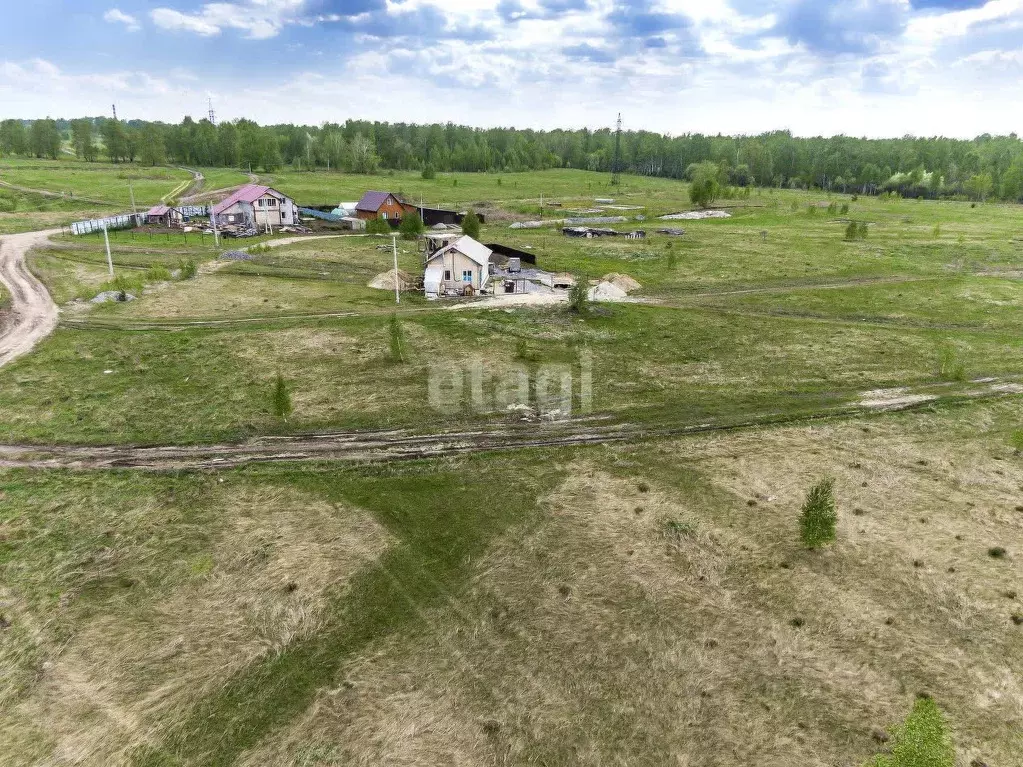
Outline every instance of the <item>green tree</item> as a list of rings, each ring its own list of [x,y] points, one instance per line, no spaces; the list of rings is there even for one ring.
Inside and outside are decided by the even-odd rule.
[[[435,179],[436,175],[436,171],[432,165],[426,164],[423,168],[421,175],[422,179],[426,180],[430,180]],[[498,179],[498,183],[500,184],[500,179]]]
[[[412,212],[410,213],[405,213],[402,218],[399,227],[399,232],[404,240],[415,240],[424,232],[424,224],[418,213]]]
[[[57,159],[60,153],[61,137],[56,123],[53,119],[46,118],[33,122],[30,134],[30,142],[32,154],[39,158]]]
[[[461,227],[464,234],[474,239],[478,239],[480,235],[481,224],[478,216],[474,211],[470,210],[463,219]]]
[[[114,120],[106,119],[101,125],[100,130],[105,146],[107,155],[111,162],[118,163],[125,159],[127,154],[126,149],[126,140],[123,125],[119,120]]]
[[[28,140],[24,124],[21,120],[13,119],[4,119],[0,125],[0,154],[25,154],[28,149]]]
[[[85,118],[71,121],[72,144],[76,157],[90,162],[96,160],[96,150],[93,138],[93,125],[92,120]]]
[[[858,239],[858,227],[856,222],[850,221],[847,226],[845,232],[845,239],[848,241],[852,241]]]
[[[271,407],[272,411],[275,416],[284,420],[292,413],[293,408],[290,393],[286,381],[279,372],[276,377],[273,391],[271,397]]]
[[[584,314],[588,311],[590,299],[589,298],[589,281],[584,275],[576,275],[575,282],[571,287],[569,293],[569,308],[571,312],[578,314]]]
[[[800,530],[803,543],[810,549],[816,549],[835,540],[836,536],[837,516],[833,491],[835,481],[831,478],[824,478],[811,488],[803,505],[800,520]]]
[[[973,174],[967,182],[965,186],[966,193],[973,199],[984,202],[990,194],[993,188],[993,180],[991,174],[987,173]]]
[[[370,220],[367,223],[366,229],[367,233],[372,234],[388,235],[392,233],[392,228],[386,219],[378,217]]]
[[[689,192],[690,199],[693,204],[705,208],[712,204],[718,197],[720,193],[720,185],[719,181],[720,169],[714,162],[704,162],[696,165],[692,168]]]
[[[878,756],[871,765],[874,767],[954,767],[956,761],[954,744],[941,711],[933,699],[929,697],[918,697],[904,724],[894,729],[890,754]]]
[[[163,165],[166,161],[166,149],[162,131],[154,123],[147,123],[142,130],[140,153],[140,162],[145,165],[152,166]]]

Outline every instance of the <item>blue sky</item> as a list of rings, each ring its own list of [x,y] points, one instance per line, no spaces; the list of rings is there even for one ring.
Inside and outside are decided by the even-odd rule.
[[[1005,134],[1023,129],[1023,0],[495,0],[153,0],[80,0],[76,2],[5,0],[0,29],[0,117],[106,115],[115,102],[121,117],[178,121],[184,115],[203,116],[210,95],[222,120],[246,116],[264,123],[344,121],[349,118],[546,128],[608,126],[620,110],[627,127],[665,132],[750,133],[785,127],[800,135],[843,133],[868,136]]]

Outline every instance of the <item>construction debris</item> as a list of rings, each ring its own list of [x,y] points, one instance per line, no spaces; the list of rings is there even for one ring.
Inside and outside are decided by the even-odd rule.
[[[532,229],[541,228],[545,223],[541,221],[515,221],[508,228],[515,229]]]
[[[91,303],[98,304],[112,302],[126,302],[135,300],[135,296],[129,293],[113,290],[115,291],[104,291],[96,295],[91,301]]]
[[[564,224],[569,225],[607,224],[625,223],[629,220],[623,216],[604,216],[602,217],[573,217],[564,219]]]
[[[657,230],[658,233],[673,236],[685,236],[685,230],[680,228],[663,228]]]
[[[621,232],[617,230],[609,228],[581,227],[565,227],[561,230],[565,236],[574,237],[589,238],[615,236],[622,236],[628,239],[643,239],[647,236],[645,230],[638,230],[627,232]]]
[[[720,210],[702,210],[700,211],[689,211],[681,212],[659,216],[660,220],[698,220],[709,219],[730,218],[731,214],[726,211]]]
[[[226,251],[220,254],[219,258],[229,260],[249,261],[252,260],[252,255],[246,252],[238,250],[229,250],[231,251]]]

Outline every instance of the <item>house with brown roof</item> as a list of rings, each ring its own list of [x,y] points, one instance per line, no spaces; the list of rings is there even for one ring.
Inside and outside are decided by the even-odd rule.
[[[169,206],[161,204],[153,207],[145,214],[147,224],[158,226],[168,227],[180,226],[183,221],[183,214],[179,209]]]
[[[276,227],[299,224],[298,207],[292,199],[270,187],[251,184],[242,187],[212,208],[211,216],[215,216],[217,225],[230,225],[247,226],[261,229],[267,226]]]

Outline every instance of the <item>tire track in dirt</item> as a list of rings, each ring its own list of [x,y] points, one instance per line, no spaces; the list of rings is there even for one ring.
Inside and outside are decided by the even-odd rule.
[[[699,423],[643,423],[613,422],[610,417],[588,417],[565,421],[488,425],[469,430],[417,434],[402,430],[370,430],[255,438],[242,443],[207,445],[0,445],[0,468],[21,468],[89,470],[131,469],[159,472],[229,469],[259,463],[384,463],[448,457],[481,452],[607,444],[826,421],[944,406],[949,407],[982,400],[1023,395],[1023,384],[986,378],[975,382],[934,384],[913,391],[899,389],[899,397],[877,399],[878,392],[861,393],[858,400],[838,405],[781,414],[775,411],[749,415],[737,420],[722,420]]]
[[[29,271],[25,259],[31,249],[45,243],[52,234],[59,233],[60,229],[10,235],[0,238],[0,281],[12,295],[12,305],[8,320],[0,327],[0,367],[31,350],[39,340],[43,339],[57,327],[58,309],[43,284]]]

